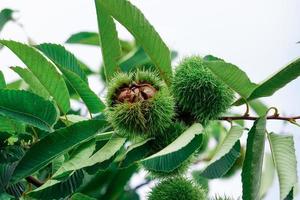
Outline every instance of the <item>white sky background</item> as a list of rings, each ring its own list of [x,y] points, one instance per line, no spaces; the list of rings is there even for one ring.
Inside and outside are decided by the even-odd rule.
[[[179,51],[179,57],[194,54],[204,55],[213,54],[239,66],[247,73],[254,82],[260,82],[300,55],[300,44],[295,43],[300,40],[300,0],[247,0],[243,1],[237,0],[187,0],[183,1],[175,0],[134,0],[133,3],[140,8],[162,37],[170,48]],[[72,34],[81,31],[97,31],[96,14],[94,8],[94,1],[78,0],[0,0],[0,10],[6,7],[19,10],[20,21],[24,26],[28,35],[37,43],[47,42],[62,43]],[[283,115],[300,115],[300,80],[299,78],[277,93],[273,97],[263,99],[267,104],[278,108]],[[101,60],[100,49],[93,47],[86,47],[78,45],[67,45],[67,48],[74,52],[77,56],[95,69],[98,69]],[[229,181],[213,180],[210,186],[212,192],[225,193],[236,197],[241,194],[240,178],[239,174]],[[8,82],[19,77],[7,68],[13,65],[25,66],[8,50],[3,48],[0,52],[0,70],[4,71]],[[2,38],[25,41],[24,31],[10,22],[4,29],[0,36]],[[300,160],[300,129],[290,125],[284,128],[285,132],[293,133],[295,137],[298,160]],[[275,183],[266,199],[271,200],[278,199],[279,195],[278,183]],[[282,131],[282,124],[277,125],[273,122],[269,122],[269,131]],[[131,39],[127,31],[119,25],[119,36],[124,39]],[[97,78],[90,78],[90,85],[97,91],[100,87]],[[146,187],[139,192],[147,191]]]

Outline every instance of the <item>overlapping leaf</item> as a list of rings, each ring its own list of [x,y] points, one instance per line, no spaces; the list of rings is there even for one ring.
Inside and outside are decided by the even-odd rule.
[[[244,71],[243,71],[236,66],[232,64],[221,61],[207,61],[206,64],[213,73],[231,88],[236,92],[246,99],[248,98],[256,87],[257,86],[256,84],[251,82],[249,78]]]
[[[81,79],[87,83],[87,79],[86,75],[83,70],[81,70],[80,66],[76,57],[62,46],[58,44],[46,43],[45,43],[35,46],[35,47],[41,51],[51,60],[56,64],[59,69],[66,69],[78,75]]]
[[[95,0],[98,24],[99,35],[101,46],[102,54],[104,65],[105,78],[106,77],[108,81],[118,69],[118,60],[120,59],[121,55],[121,48],[117,33],[116,26],[113,19],[107,11],[103,6],[98,0]]]
[[[265,97],[273,95],[276,91],[280,89],[290,82],[297,78],[300,74],[300,58],[297,59],[286,66],[284,67],[274,75],[268,79],[262,82],[251,94],[248,99],[248,100],[257,99],[255,98]]]
[[[34,75],[32,72],[25,68],[17,67],[12,67],[11,69],[15,71],[30,87],[31,90],[36,94],[46,99],[49,99],[50,95],[48,91],[46,89]]]
[[[244,129],[241,127],[237,126],[233,126],[230,130],[226,136],[226,137],[222,143],[218,148],[215,155],[214,155],[207,168],[203,171],[202,175],[208,178],[216,178],[221,177],[227,173],[225,172],[228,172],[235,162],[240,155],[240,145],[239,138],[240,138],[242,134]]]
[[[95,140],[91,140],[81,145],[74,150],[70,156],[70,158],[60,166],[56,173],[52,176],[52,179],[59,179],[64,176],[69,174],[69,173],[73,171],[68,171],[65,166],[71,165],[75,165],[81,162],[86,159],[87,159],[92,155],[95,150],[96,145]]]
[[[127,28],[130,33],[134,36],[137,41],[143,48],[147,53],[157,67],[161,74],[164,80],[169,84],[172,76],[171,61],[171,56],[170,51],[159,35],[145,17],[140,10],[133,5],[127,0],[95,0],[96,4],[103,6],[107,12],[109,14],[115,19],[120,22],[123,26]],[[103,47],[104,49],[103,40],[102,42]]]
[[[31,192],[28,195],[37,199],[49,200],[56,199],[60,199],[66,197],[71,194],[75,192],[82,183],[83,182],[84,174],[82,170],[78,170],[65,180],[63,181],[59,181],[51,179],[49,180],[44,184],[42,186]]]
[[[110,139],[105,145],[92,155],[89,154],[91,154],[92,146],[89,146],[83,149],[76,155],[71,159],[63,164],[56,174],[54,175],[58,177],[62,175],[62,174],[66,174],[75,170],[76,170],[91,166],[98,163],[101,163],[109,159],[115,155],[120,149],[123,145],[127,139],[118,137],[115,136]],[[88,157],[86,156],[91,155]]]
[[[143,141],[130,145],[127,150],[120,164],[120,167],[127,167],[133,164],[135,164],[135,162],[142,159],[146,157],[147,154],[148,156],[150,151],[151,153],[151,146],[150,141],[154,138],[150,138]]]
[[[6,89],[9,89],[16,90],[21,88],[23,81],[21,80],[18,80],[14,81],[10,83],[7,84]]]
[[[203,128],[199,123],[194,124],[183,133],[174,141],[169,145],[160,151],[153,155],[142,160],[141,162],[145,168],[149,169],[154,171],[167,172],[171,171],[177,168],[183,162],[187,159],[201,146],[202,140],[202,136]]]
[[[280,199],[282,200],[286,198],[297,182],[297,168],[295,150],[293,137],[291,136],[279,135],[272,133],[270,133],[268,137],[274,162],[277,172],[279,178],[280,188]]]
[[[36,46],[38,49],[42,51],[45,55],[55,63],[66,78],[72,87],[78,94],[82,99],[88,108],[91,113],[97,113],[102,111],[105,107],[104,103],[100,100],[98,96],[89,88],[87,78],[84,72],[80,67],[78,61],[72,53],[66,50],[63,46],[55,44],[45,44],[47,43]]]
[[[58,72],[53,64],[50,62],[41,54],[35,49],[25,44],[14,41],[0,40],[0,43],[6,46],[18,56],[36,77],[54,99],[58,105],[61,110],[65,113],[67,113],[70,107],[69,96],[68,90],[64,81],[62,77]]]
[[[243,200],[255,200],[260,199],[260,194],[261,180],[262,170],[264,151],[265,141],[266,121],[266,117],[261,117],[255,121],[253,126],[249,132],[248,135],[246,150],[246,153],[243,165],[242,172],[243,195],[242,196]]]
[[[97,132],[104,132],[107,128],[107,122],[102,120],[91,120],[87,121],[84,121],[77,123],[65,128],[60,129],[48,135],[29,149],[16,168],[13,176],[13,180],[16,181],[21,179],[31,174],[45,166],[55,158],[61,155],[80,144],[89,140],[94,137]]]
[[[122,71],[127,72],[131,71],[133,69],[138,66],[143,66],[143,65],[151,63],[151,59],[150,58],[143,49],[144,48],[139,47],[135,49],[130,53],[126,56],[121,59],[119,63],[120,67]]]
[[[14,119],[19,120],[25,123],[36,127],[46,131],[53,131],[53,125],[57,122],[59,115],[58,111],[55,105],[39,96],[32,93],[26,91],[10,90],[0,90],[0,114],[7,116]]]

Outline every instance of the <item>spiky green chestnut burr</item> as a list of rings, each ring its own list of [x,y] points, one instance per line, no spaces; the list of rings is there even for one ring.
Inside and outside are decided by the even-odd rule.
[[[164,82],[158,78],[158,74],[154,72],[144,71],[138,71],[128,74],[122,73],[118,74],[110,81],[108,89],[107,100],[108,108],[106,112],[108,119],[112,124],[117,132],[121,135],[129,137],[140,136],[147,138],[150,137],[155,137],[160,134],[164,134],[164,130],[171,125],[174,114],[174,100]]]
[[[153,188],[148,197],[148,200],[206,200],[206,192],[198,185],[197,185],[191,181],[183,177],[177,176],[179,177],[175,177],[166,179],[159,183]]]
[[[209,120],[214,119],[218,117],[229,108],[234,98],[234,92],[222,82],[208,69],[207,65],[208,61],[203,61],[202,57],[194,56],[192,57],[188,57],[183,60],[176,69],[175,75],[173,80],[172,89],[175,99],[181,113],[190,115],[203,125],[207,124]]]

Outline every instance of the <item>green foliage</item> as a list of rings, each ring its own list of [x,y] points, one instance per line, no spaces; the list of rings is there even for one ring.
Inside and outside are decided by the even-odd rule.
[[[127,167],[131,165],[138,163],[136,162],[144,158],[150,154],[152,149],[152,140],[155,138],[150,138],[148,139],[134,143],[127,148],[124,156],[121,160],[119,166],[122,168]]]
[[[69,150],[77,146],[81,143],[87,141],[93,137],[96,132],[104,132],[107,127],[107,123],[105,121],[97,120],[91,120],[77,123],[68,127],[60,129],[45,137],[38,143],[30,148],[30,150],[26,152],[25,156],[21,160],[17,166],[14,172],[13,177],[13,181],[17,181],[35,172],[45,166],[55,158],[63,154]],[[51,151],[48,149],[51,148]]]
[[[133,137],[138,136],[146,137],[146,138],[159,135],[164,134],[164,130],[170,126],[174,113],[174,103],[173,99],[164,83],[158,78],[154,72],[140,71],[128,75],[126,74],[117,74],[112,80],[110,85],[109,85],[107,98],[108,108],[106,113],[109,120],[120,135]],[[122,92],[122,88],[125,92],[129,99],[124,99],[124,102],[120,102]],[[139,94],[135,93],[134,88],[142,88]],[[142,90],[145,86],[145,91],[150,90],[149,96]],[[147,97],[135,96],[133,95],[144,95]]]
[[[82,98],[83,102],[87,105],[88,109],[91,113],[97,113],[102,111],[105,107],[104,103],[97,96],[89,87],[87,78],[84,71],[81,69],[80,64],[73,54],[68,51],[61,45],[45,43],[37,46],[38,49],[44,53],[47,57],[53,61],[63,74],[65,78],[72,87],[76,92]]]
[[[54,175],[54,177],[59,177],[67,173],[67,174],[73,171],[84,168],[92,166],[98,163],[102,163],[105,161],[107,161],[115,155],[121,148],[125,142],[127,140],[124,138],[116,137],[112,137],[105,145],[98,150],[94,149],[93,153],[92,150],[89,146],[83,149],[80,149],[75,152],[74,153],[69,160],[62,164],[62,165]]]
[[[0,30],[1,32],[3,28],[6,23],[13,19],[12,16],[14,12],[13,10],[6,8],[2,10],[1,9],[0,16]]]
[[[89,45],[100,46],[99,35],[98,33],[94,32],[79,32],[72,35],[67,39],[65,43],[74,44],[80,44]]]
[[[155,64],[160,72],[161,77],[165,80],[167,84],[170,83],[171,78],[172,74],[171,63],[171,56],[170,52],[168,48],[159,35],[148,21],[144,16],[140,10],[138,9],[127,0],[112,0],[108,1],[104,0],[95,0],[96,5],[102,5],[105,10],[113,17],[125,27],[134,36],[136,40],[144,49]],[[108,40],[109,36],[105,39]]]
[[[0,115],[0,132],[15,133],[24,133],[25,131],[25,125],[19,121],[3,116]]]
[[[74,193],[76,194],[72,195],[71,200],[95,200],[97,199],[88,196],[81,193]]]
[[[251,82],[246,73],[233,64],[227,63],[223,61],[217,60],[213,60],[215,61],[211,61],[207,62],[207,66],[215,76],[216,76],[225,83],[232,89],[239,94],[244,98],[247,98],[256,87],[257,86],[256,84]]]
[[[63,79],[60,75],[55,68],[55,66],[51,63],[41,54],[34,48],[24,44],[14,41],[0,40],[1,44],[6,46],[18,56],[46,89],[56,102],[61,110],[65,113],[67,113],[70,107],[69,94],[65,83]],[[39,67],[43,65],[43,68]]]
[[[157,135],[154,140],[152,140],[151,139],[150,144],[152,151],[156,153],[157,152],[161,150],[170,144],[179,137],[182,133],[188,129],[188,128],[184,123],[176,121],[177,122],[173,122],[165,131],[164,130],[165,134]]]
[[[46,131],[53,131],[53,126],[57,121],[59,116],[58,111],[56,107],[53,103],[38,96],[32,93],[26,91],[10,90],[0,90],[0,114],[14,119],[19,120],[24,123],[28,124]]]
[[[278,135],[273,133],[269,133],[268,137],[272,151],[272,154],[274,162],[275,168],[276,168],[279,179],[280,187],[280,199],[285,199],[288,195],[295,185],[297,181],[297,168],[295,150],[293,137],[291,136]]]
[[[299,58],[297,59],[281,69],[281,70],[274,75],[270,78],[262,82],[251,94],[248,99],[248,100],[252,100],[261,97],[265,97],[273,95],[276,91],[283,87],[287,84],[295,79],[299,76],[300,76],[300,60]]]
[[[159,181],[148,196],[149,200],[194,200],[209,199],[209,178],[228,177],[242,167],[243,200],[263,199],[273,182],[275,168],[279,177],[280,199],[292,200],[296,189],[297,173],[294,139],[290,136],[268,133],[266,129],[266,120],[271,118],[288,121],[297,125],[298,117],[284,117],[279,115],[275,107],[270,108],[261,102],[259,98],[270,96],[300,75],[299,67],[300,59],[297,59],[260,84],[253,83],[244,71],[220,58],[210,55],[203,57],[194,56],[185,58],[179,65],[172,76],[171,59],[176,56],[176,52],[170,50],[139,9],[126,0],[95,0],[99,32],[78,32],[66,40],[67,44],[80,44],[101,47],[103,59],[100,72],[95,72],[61,45],[46,43],[32,46],[14,41],[0,40],[0,44],[7,46],[28,68],[10,67],[22,78],[7,84],[3,74],[0,70],[0,199],[84,199],[88,200],[99,199],[139,200],[139,188],[153,181]],[[103,78],[105,83],[101,96],[105,94],[107,107],[89,87],[88,79],[90,75]],[[222,117],[234,101],[234,92],[241,97],[233,105],[247,104],[246,112],[242,115],[230,112],[227,116]],[[19,24],[18,19],[12,19],[13,9],[3,9],[0,13],[0,32],[7,22],[11,21]],[[131,41],[119,40],[115,20],[124,26],[135,38]],[[139,173],[141,169],[150,172],[145,182],[133,188],[131,182],[133,175]],[[246,147],[239,141],[246,125],[245,120],[257,119],[248,134]],[[265,137],[267,133],[272,156],[264,153]],[[190,166],[197,171],[191,171],[194,182],[184,177]],[[230,200],[232,197],[212,195],[214,200]],[[231,129],[227,132],[227,127],[221,120],[231,121]],[[249,115],[249,107],[260,117]],[[271,109],[276,111],[274,115],[264,116]],[[84,103],[88,110],[81,108]],[[207,166],[201,162],[208,162]]]
[[[17,67],[11,67],[11,69],[15,72],[30,86],[30,91],[31,89],[33,93],[37,94],[45,99],[49,99],[50,95],[48,91],[46,89],[34,75],[32,72],[25,68]]]
[[[77,189],[82,183],[84,176],[83,172],[84,171],[80,170],[75,172],[69,177],[65,180],[61,181],[53,180],[49,180],[44,184],[40,187],[33,191],[28,194],[29,197],[32,197],[38,199],[50,200],[63,198],[75,192]]]
[[[6,87],[6,84],[4,76],[2,71],[0,71],[0,89],[2,89]]]
[[[263,159],[265,143],[266,121],[266,117],[262,117],[255,121],[253,126],[249,132],[248,135],[245,158],[242,171],[243,194],[243,200],[248,200],[259,199],[260,197],[261,178],[262,170]]]
[[[179,176],[172,178],[166,179],[159,183],[153,188],[148,197],[148,200],[201,200],[205,200],[206,198],[206,193],[200,186],[185,178]]]
[[[101,1],[95,0],[96,9],[97,13],[98,25],[102,54],[104,64],[104,68],[105,76],[108,80],[110,80],[114,73],[118,70],[118,66],[117,63],[121,56],[121,48],[117,33],[116,26],[113,19],[107,11],[100,2]]]
[[[203,171],[202,175],[205,177],[210,178],[216,178],[221,177],[227,173],[225,172],[228,172],[240,155],[240,144],[239,139],[241,136],[243,132],[243,128],[238,126],[233,126],[230,130],[226,136],[224,140],[218,148],[214,156],[210,162],[207,168]]]
[[[260,197],[263,198],[264,198],[267,193],[269,188],[272,186],[274,178],[275,172],[275,167],[273,162],[272,155],[268,153],[266,153],[264,157],[263,166],[262,176],[261,180]]]
[[[207,124],[209,120],[217,118],[229,108],[233,100],[234,95],[232,91],[223,83],[215,77],[209,69],[210,62],[204,62],[202,58],[194,56],[186,58],[182,61],[176,69],[176,72],[174,77],[172,86],[173,92],[176,102],[182,111],[189,113],[191,113],[194,118],[203,125]]]
[[[196,150],[200,148],[202,141],[202,135],[203,129],[200,124],[196,123],[189,128],[184,132],[174,141],[166,147],[160,151],[156,153],[151,156],[141,160],[142,165],[149,171],[160,172],[170,173],[177,168],[185,161],[190,158],[190,157]]]

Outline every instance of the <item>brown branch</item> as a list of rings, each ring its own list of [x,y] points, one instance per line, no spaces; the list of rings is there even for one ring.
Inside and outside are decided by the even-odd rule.
[[[39,187],[43,185],[45,183],[37,179],[32,176],[29,176],[25,178],[27,182],[28,182],[34,185],[34,186]]]
[[[223,116],[225,117],[220,117],[219,120],[233,121],[234,120],[255,120],[259,118],[260,117],[246,116]],[[298,119],[300,119],[300,116],[284,117],[283,117],[276,115],[271,115],[273,116],[268,116],[267,119],[272,120],[279,120],[290,121],[294,121]]]

